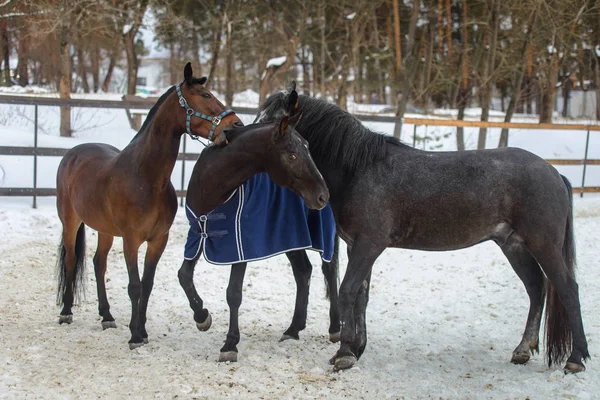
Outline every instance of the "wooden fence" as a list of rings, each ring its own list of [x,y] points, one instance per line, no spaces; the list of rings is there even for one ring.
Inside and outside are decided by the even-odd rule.
[[[44,106],[94,108],[101,108],[124,109],[131,123],[131,110],[148,110],[156,103],[156,98],[136,98],[127,97],[122,100],[100,100],[64,99],[45,97],[0,95],[0,104],[30,105],[34,107],[34,143],[32,147],[0,146],[0,155],[21,156],[33,156],[33,188],[22,188],[0,187],[0,196],[22,196],[33,197],[33,208],[37,207],[37,196],[56,196],[56,188],[37,188],[37,167],[38,157],[61,157],[69,150],[64,148],[47,148],[38,146],[38,106]],[[574,187],[574,191],[578,193],[591,192],[600,193],[600,187],[585,186],[585,178],[588,165],[600,165],[600,159],[588,159],[590,136],[590,132],[600,131],[600,125],[508,123],[497,122],[462,121],[443,119],[403,118],[402,123],[414,126],[413,145],[415,144],[417,126],[469,127],[476,128],[482,127],[493,128],[524,129],[536,129],[574,131],[587,131],[585,152],[582,159],[547,159],[552,165],[583,165],[581,187]],[[361,121],[373,122],[397,123],[397,118],[392,116],[356,115]],[[178,156],[178,161],[195,161],[200,154],[186,152],[187,135],[183,135],[182,146],[182,152]],[[181,186],[176,195],[182,198],[186,196],[185,183],[185,162],[183,162],[181,173]],[[243,114],[256,115],[257,110],[253,108],[236,107],[236,113]]]

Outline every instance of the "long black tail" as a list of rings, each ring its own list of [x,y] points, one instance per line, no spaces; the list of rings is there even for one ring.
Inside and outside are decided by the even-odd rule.
[[[332,256],[332,260],[328,263],[323,262],[322,269],[325,283],[326,295],[326,299],[330,299],[331,295],[331,291],[334,287],[336,291],[339,286],[339,237],[336,233],[334,241],[334,251]]]
[[[77,302],[84,295],[85,257],[85,226],[82,222],[77,231],[75,247],[75,261],[74,270],[69,273],[65,262],[66,254],[66,250],[62,238],[59,245],[59,255],[57,263],[58,286],[57,299],[57,305],[62,305],[64,296],[69,288]],[[69,274],[72,277],[69,279]]]
[[[547,302],[545,314],[545,328],[547,356],[547,361],[550,367],[553,363],[560,364],[570,355],[572,348],[572,333],[566,309],[560,299],[553,285],[547,279]],[[563,257],[568,273],[575,279],[576,254],[573,227],[573,192],[572,187],[567,178],[561,175],[569,193],[569,208],[563,245]]]

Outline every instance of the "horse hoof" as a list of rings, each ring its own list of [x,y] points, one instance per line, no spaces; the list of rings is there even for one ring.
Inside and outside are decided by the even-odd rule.
[[[339,332],[331,333],[329,335],[329,339],[332,343],[336,343],[340,341],[341,337],[341,332],[337,331]]]
[[[143,344],[148,344],[149,342],[148,338],[146,337],[147,338],[143,338]]]
[[[292,335],[284,334],[283,334],[281,338],[280,337],[279,342],[282,342],[288,340],[299,340],[299,337],[296,337]]]
[[[62,323],[71,324],[73,321],[73,315],[71,314],[67,315],[60,315],[59,318],[59,324],[64,324]]]
[[[197,329],[201,331],[206,331],[211,327],[212,323],[212,318],[210,313],[209,313],[205,321],[201,322],[202,323],[196,322]]]
[[[513,353],[511,360],[511,363],[521,365],[519,364],[524,364],[528,362],[530,358],[530,354],[527,352],[521,352],[519,353]]]
[[[234,351],[228,351],[226,352],[221,352],[219,358],[219,362],[228,362],[226,361],[233,362],[237,362],[237,357],[238,353]]]
[[[334,371],[338,371],[352,368],[356,363],[358,359],[354,356],[343,356],[336,359],[334,365]]]
[[[102,329],[105,330],[111,328],[117,328],[116,322],[114,320],[112,321],[102,321]]]
[[[567,362],[564,368],[564,373],[567,374],[573,374],[585,371],[585,367],[582,365],[571,362]]]
[[[144,342],[139,342],[141,343],[129,343],[129,346],[130,350],[133,350],[140,347],[144,345]]]

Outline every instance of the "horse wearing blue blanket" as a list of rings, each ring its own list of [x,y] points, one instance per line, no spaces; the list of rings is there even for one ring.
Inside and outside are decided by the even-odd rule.
[[[219,265],[233,264],[226,297],[230,308],[230,323],[226,342],[220,352],[220,361],[237,361],[237,345],[240,339],[238,313],[242,298],[242,287],[247,263],[285,253],[291,261],[297,285],[296,306],[291,325],[284,333],[282,340],[299,337],[299,331],[305,328],[312,265],[303,250],[312,249],[321,253],[331,301],[330,340],[338,341],[340,328],[337,310],[337,261],[334,257],[335,222],[328,201],[328,194],[325,184],[318,190],[306,186],[306,182],[322,181],[321,175],[312,162],[306,141],[289,126],[285,135],[275,141],[264,135],[249,134],[255,124],[227,132],[228,145],[224,147],[208,147],[201,155],[195,166],[189,183],[186,201],[186,212],[190,225],[185,251],[185,259],[179,271],[179,281],[189,300],[198,329],[204,331],[210,328],[212,319],[193,283],[193,274],[196,263],[203,254],[208,262]],[[297,110],[297,95],[289,97],[288,110],[289,124],[294,127],[302,114]]]

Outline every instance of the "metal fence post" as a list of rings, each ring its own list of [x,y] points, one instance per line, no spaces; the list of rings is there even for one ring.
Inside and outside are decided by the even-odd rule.
[[[186,152],[186,142],[187,134],[183,133],[183,156],[181,174],[181,190],[184,191],[185,189],[185,172]],[[180,200],[180,206],[183,207],[184,203],[184,196],[182,196]]]
[[[589,146],[590,135],[590,131],[588,128],[587,132],[586,143],[583,165],[582,181],[581,188],[580,197],[583,197],[584,193],[585,185],[585,180],[587,165],[588,154]]]
[[[38,105],[34,105],[34,144],[33,167],[33,209],[37,208],[37,159],[38,137]]]

